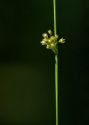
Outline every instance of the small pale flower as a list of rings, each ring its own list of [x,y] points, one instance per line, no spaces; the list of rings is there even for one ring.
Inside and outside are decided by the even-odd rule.
[[[65,39],[63,38],[62,37],[59,41],[59,43],[65,43]]]
[[[50,45],[47,45],[46,48],[49,49],[50,49]]]
[[[52,43],[50,44],[51,48],[55,47],[55,45],[56,44]]]
[[[48,34],[51,35],[52,35],[52,31],[50,30],[48,30]]]
[[[51,36],[50,39],[51,41],[55,41],[56,40],[55,36]]]
[[[51,39],[48,39],[48,43],[50,44],[52,42]]]
[[[44,38],[48,38],[48,37],[47,33],[43,33],[42,35]]]
[[[41,42],[42,45],[46,45],[46,43],[44,40],[42,41]]]

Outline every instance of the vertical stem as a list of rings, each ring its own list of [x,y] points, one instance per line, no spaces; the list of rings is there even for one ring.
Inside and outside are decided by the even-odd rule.
[[[55,57],[55,101],[56,115],[56,125],[58,125],[58,54],[56,54]],[[54,34],[55,36],[57,32],[56,19],[56,0],[53,0],[53,4],[54,14]],[[57,48],[58,50],[58,45]]]
[[[53,4],[54,14],[54,34],[56,34],[57,30],[56,26],[57,28],[56,23],[56,0],[53,0]]]
[[[55,100],[56,112],[56,125],[58,125],[58,55],[55,55]]]

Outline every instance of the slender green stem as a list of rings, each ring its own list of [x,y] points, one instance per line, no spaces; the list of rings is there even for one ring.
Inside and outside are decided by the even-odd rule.
[[[59,54],[55,55],[55,101],[56,115],[56,125],[58,125],[58,55]],[[56,18],[56,0],[53,0],[54,16],[54,33],[56,36],[57,31]],[[57,47],[58,49],[58,46]]]
[[[58,55],[55,55],[55,101],[56,105],[55,103],[56,107],[56,125],[58,125]]]
[[[57,30],[56,26],[57,28],[56,21],[56,0],[53,0],[53,4],[54,14],[54,34],[56,34]]]

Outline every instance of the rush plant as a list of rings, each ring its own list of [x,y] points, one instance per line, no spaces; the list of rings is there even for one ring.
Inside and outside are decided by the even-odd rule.
[[[56,22],[57,24],[56,19],[56,0],[53,0],[53,7],[54,21],[54,31],[52,32],[50,28],[50,31],[49,29],[47,33],[43,33],[42,35],[43,39],[42,38],[41,44],[46,46],[46,48],[52,50],[55,56],[55,105],[56,119],[56,125],[58,125],[58,80],[59,82],[58,77],[58,43],[65,43],[65,39],[63,38],[59,39],[58,37],[59,37],[57,34],[57,27]]]

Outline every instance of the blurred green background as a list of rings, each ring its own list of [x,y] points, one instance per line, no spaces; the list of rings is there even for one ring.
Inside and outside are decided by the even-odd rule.
[[[0,3],[0,125],[20,125],[18,124],[27,125],[55,125],[55,99],[54,92],[55,94],[54,77],[54,54],[50,50],[46,50],[44,46],[43,48],[40,43],[42,36],[41,36],[43,32],[47,32],[48,28],[53,30],[53,9],[52,0],[7,0],[1,0]],[[65,45],[59,45],[59,125],[89,125],[89,63],[89,41],[88,37],[89,33],[89,1],[79,0],[57,0],[57,28],[59,36],[67,39]]]

